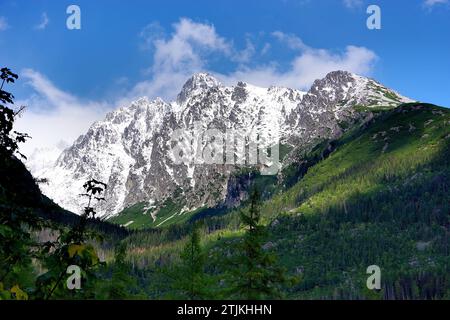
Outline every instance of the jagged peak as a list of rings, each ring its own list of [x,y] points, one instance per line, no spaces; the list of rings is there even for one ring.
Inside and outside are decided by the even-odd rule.
[[[324,78],[315,80],[313,84],[313,88],[316,84],[325,83],[335,83],[340,84],[346,82],[353,81],[357,77],[354,74],[347,71],[339,70],[335,71],[333,71],[328,73]]]
[[[183,86],[181,91],[177,97],[177,102],[181,103],[185,101],[192,93],[198,90],[207,90],[211,88],[221,86],[221,84],[215,77],[210,74],[206,72],[199,72],[201,73],[196,73],[187,80]]]
[[[342,70],[336,70],[328,73],[325,77],[326,78],[330,78],[342,76],[352,76],[356,75],[348,71]]]
[[[328,73],[324,78],[315,80],[310,89],[308,93],[312,94],[316,94],[325,89],[330,90],[338,90],[343,87],[355,86],[359,86],[369,81],[369,79],[344,70],[333,71]]]
[[[131,106],[137,106],[145,104],[149,104],[150,102],[149,98],[145,96],[144,96],[142,97],[141,97],[135,100],[131,103]]]
[[[219,85],[220,83],[214,76],[207,72],[199,72],[194,74],[193,74],[191,78],[187,81],[191,80],[199,82],[209,83],[213,83],[215,85]]]

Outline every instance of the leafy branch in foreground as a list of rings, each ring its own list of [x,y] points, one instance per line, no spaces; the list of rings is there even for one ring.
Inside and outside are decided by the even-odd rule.
[[[14,156],[16,153],[25,158],[18,150],[20,143],[24,142],[29,135],[13,131],[14,122],[16,117],[24,108],[15,111],[7,106],[14,104],[14,95],[4,90],[5,84],[14,83],[19,77],[8,68],[1,68],[0,73],[0,196],[0,299],[27,299],[28,295],[24,288],[32,283],[33,270],[32,263],[32,258],[36,257],[36,243],[31,236],[31,232],[42,229],[42,221],[26,206],[31,203],[30,199],[32,199],[26,185],[22,183],[21,178],[27,179],[23,173],[24,165]]]
[[[24,109],[26,107],[20,107],[19,110],[15,111],[7,106],[9,104],[14,105],[14,95],[2,89],[6,83],[14,83],[18,79],[18,75],[14,73],[8,68],[2,68],[0,71],[1,86],[0,84],[0,157],[10,157],[16,153],[18,153],[23,158],[27,158],[17,150],[19,143],[25,142],[27,138],[31,137],[27,134],[13,131],[13,127],[15,119]]]
[[[92,205],[92,201],[104,201],[102,195],[106,189],[107,185],[94,179],[86,182],[83,186],[86,192],[81,195],[88,198],[88,203],[84,210],[79,222],[74,228],[68,231],[61,230],[61,233],[56,242],[47,242],[44,246],[43,256],[44,266],[49,270],[38,278],[36,285],[38,298],[49,299],[55,295],[58,297],[65,297],[70,296],[82,298],[90,298],[89,294],[93,294],[93,290],[87,290],[96,280],[95,270],[101,263],[92,245],[86,242],[95,236],[86,232],[86,225],[88,220],[95,217],[96,212]],[[68,290],[63,280],[65,278],[67,268],[72,265],[77,265],[82,271],[82,277],[83,281],[81,290],[74,290],[68,295]]]

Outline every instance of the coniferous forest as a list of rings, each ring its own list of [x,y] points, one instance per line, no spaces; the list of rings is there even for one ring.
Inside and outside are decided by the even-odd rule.
[[[24,164],[25,157],[21,152],[21,144],[32,137],[14,130],[14,123],[25,107],[16,107],[13,92],[18,75],[6,67],[1,69],[0,112],[0,298],[10,300],[94,299],[105,300],[130,299],[185,299],[192,300],[215,299],[450,299],[450,111],[446,108],[424,103],[404,103],[394,108],[377,108],[353,107],[366,121],[346,127],[344,134],[336,139],[322,138],[309,149],[297,149],[296,160],[283,168],[277,179],[267,179],[251,167],[236,173],[236,178],[251,177],[245,191],[247,196],[239,206],[232,208],[216,207],[198,210],[179,222],[157,227],[144,225],[138,228],[127,228],[113,219],[108,220],[98,217],[97,207],[107,200],[103,196],[109,185],[92,178],[84,183],[82,215],[76,215],[63,209],[41,193],[39,186],[45,182],[33,177]],[[378,266],[381,271],[380,288],[368,287],[368,266]]]

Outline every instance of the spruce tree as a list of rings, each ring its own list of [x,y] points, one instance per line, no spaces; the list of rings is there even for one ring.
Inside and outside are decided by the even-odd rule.
[[[112,300],[118,300],[125,299],[136,298],[139,297],[131,292],[136,289],[137,285],[137,281],[131,276],[131,268],[130,264],[126,260],[126,255],[127,245],[123,242],[116,245],[115,250],[115,256],[114,263],[112,266],[112,276],[105,289],[105,298]]]
[[[233,285],[231,289],[232,297],[251,300],[281,298],[280,286],[288,280],[284,275],[284,270],[277,266],[277,259],[275,255],[262,248],[267,237],[267,229],[260,221],[260,196],[258,191],[254,189],[250,197],[250,204],[248,212],[241,211],[240,215],[241,221],[245,229],[244,235],[237,247],[237,254],[234,258],[231,276]]]
[[[181,293],[182,297],[194,300],[205,298],[207,294],[207,278],[204,271],[205,265],[205,259],[206,257],[200,242],[199,224],[195,224],[187,242],[180,256],[181,260],[180,266],[176,269],[175,274],[174,289]]]

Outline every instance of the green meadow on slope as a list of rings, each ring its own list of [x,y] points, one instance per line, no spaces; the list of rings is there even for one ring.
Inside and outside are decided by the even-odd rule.
[[[266,248],[277,253],[288,273],[299,277],[299,283],[285,290],[287,297],[294,298],[450,298],[450,264],[449,241],[450,214],[449,180],[450,110],[431,105],[415,103],[402,105],[393,110],[379,111],[375,119],[359,128],[347,132],[342,138],[335,142],[335,150],[326,158],[309,168],[292,187],[264,202],[262,209],[263,217],[270,230]],[[142,270],[139,277],[153,283],[151,292],[164,292],[164,281],[159,288],[160,277],[154,272],[160,267],[176,261],[191,226],[190,222],[172,225],[162,229],[149,229],[133,232],[126,240],[130,249],[128,258]],[[241,231],[237,210],[226,214],[204,217],[203,241],[208,249],[208,273],[222,284],[227,282],[227,257],[232,256],[231,245],[240,239]],[[369,291],[365,285],[367,267],[375,264],[381,267],[383,288],[380,292]],[[220,297],[221,285],[211,291]]]
[[[449,221],[450,215],[449,177],[450,114],[448,109],[412,104],[402,106],[378,118],[375,123],[362,130],[350,133],[341,139],[341,145],[329,158],[310,169],[304,178],[285,194],[266,204],[266,215],[271,216],[282,206],[292,207],[289,213],[282,214],[273,232],[277,242],[277,250],[291,269],[301,270],[304,277],[295,295],[319,297],[324,294],[340,297],[357,297],[364,293],[367,265],[378,264],[384,272],[384,297],[428,297],[448,295],[449,283]]]
[[[154,208],[147,208],[146,203],[138,203],[130,207],[125,209],[118,215],[108,219],[109,222],[122,225],[132,229],[141,229],[151,227],[158,227],[163,224],[166,225],[170,225],[174,223],[181,223],[186,220],[187,215],[179,214],[183,206],[175,203],[170,199],[166,200],[158,211],[158,214],[153,217]]]
[[[337,141],[322,141],[310,150],[301,152],[302,161],[292,164],[283,170],[283,180],[258,176],[249,167],[238,173],[253,177],[253,185],[262,191],[261,219],[268,232],[263,249],[276,254],[286,276],[296,280],[282,285],[285,299],[450,299],[450,148],[450,110],[426,104],[412,103],[388,110],[359,108],[360,113],[370,112],[376,115],[373,119],[349,130]],[[175,290],[188,273],[174,274],[183,264],[182,254],[196,222],[200,222],[199,234],[205,257],[202,298],[229,299],[237,264],[233,265],[245,232],[240,220],[240,212],[249,210],[246,203],[234,210],[207,208],[181,214],[182,202],[167,200],[160,209],[159,216],[154,222],[150,210],[144,210],[144,204],[137,204],[111,220],[115,225],[92,219],[88,232],[96,236],[77,248],[92,246],[105,263],[90,270],[89,287],[75,294],[59,286],[52,298],[119,299],[131,298],[156,299],[187,298]],[[2,179],[4,205],[30,210],[41,216],[43,225],[37,227],[40,241],[51,240],[47,230],[58,230],[64,234],[78,224],[79,217],[63,211],[41,195],[35,182],[17,158],[14,179]],[[3,279],[1,294],[8,299],[16,283],[33,299],[40,297],[42,265],[36,264],[24,250],[25,263],[17,263],[17,267]],[[382,290],[376,291],[366,289],[367,267],[372,265],[380,266]],[[18,237],[3,227],[0,234],[13,243]],[[126,224],[131,220],[136,221],[125,228],[116,226]],[[49,261],[48,253],[41,256],[41,261]]]
[[[181,192],[154,208],[141,203],[128,208],[120,215],[106,222],[96,217],[94,200],[101,201],[107,185],[94,179],[84,182],[86,204],[83,215],[78,216],[62,209],[41,193],[38,184],[45,182],[34,178],[20,160],[19,144],[27,139],[28,135],[11,131],[15,120],[15,111],[1,104],[0,186],[0,299],[221,299],[254,298],[327,299],[450,299],[450,110],[429,104],[411,103],[392,108],[355,107],[358,124],[340,123],[345,132],[341,139],[316,141],[313,145],[291,150],[285,159],[288,164],[278,176],[264,177],[257,173],[256,168],[241,168],[232,179],[231,190],[252,191],[252,196],[237,209],[201,208],[194,212],[182,212],[185,205]],[[376,291],[368,289],[366,285],[368,267],[375,265],[381,269],[381,289]],[[82,287],[71,291],[65,280],[69,269],[75,265],[82,269]],[[6,68],[2,68],[2,77],[11,82],[19,77]],[[13,95],[0,89],[2,103],[13,103]],[[238,198],[233,194],[230,203],[236,203]]]
[[[183,211],[184,206],[182,200],[178,199],[173,200],[169,198],[160,205],[149,208],[147,204],[142,202],[131,206],[123,210],[117,215],[107,219],[107,222],[123,226],[131,230],[143,230],[151,228],[164,228],[190,222],[201,219],[208,216],[220,215],[230,211],[230,209],[224,208],[210,208],[204,207],[191,211]],[[265,197],[269,197],[280,190],[280,186],[277,185],[277,180],[276,176],[266,176],[260,175],[256,169],[245,170],[247,176],[250,172],[252,176],[252,184],[258,188],[264,191]],[[242,172],[237,174],[243,174]]]

